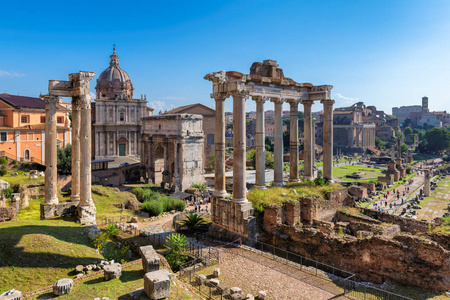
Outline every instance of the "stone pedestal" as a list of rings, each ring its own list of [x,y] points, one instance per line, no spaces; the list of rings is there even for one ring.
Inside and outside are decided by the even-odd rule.
[[[103,269],[104,271],[104,276],[105,280],[109,280],[113,279],[118,278],[122,275],[122,267],[120,263],[112,263],[114,264],[106,265],[105,265]]]
[[[161,261],[158,255],[154,249],[153,246],[149,245],[148,246],[144,246],[139,248],[139,252],[142,259],[142,263],[144,272],[146,273],[159,270]]]
[[[166,270],[160,270],[158,271],[150,272],[145,274],[144,279],[144,289],[147,295],[151,299],[161,299],[166,298],[170,296],[170,292],[171,274]]]
[[[65,279],[58,280],[53,286],[53,291],[54,295],[58,296],[70,293],[73,286],[73,280],[68,278],[63,278]]]
[[[44,96],[45,104],[46,119],[45,132],[45,162],[46,166],[45,177],[45,198],[44,203],[48,205],[58,204],[57,189],[57,130],[56,109],[56,105],[58,101],[58,98],[54,96]]]

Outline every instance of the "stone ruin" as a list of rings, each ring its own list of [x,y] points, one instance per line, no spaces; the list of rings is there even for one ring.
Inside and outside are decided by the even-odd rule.
[[[96,209],[91,196],[91,97],[89,94],[89,82],[96,74],[92,72],[80,71],[81,72],[69,74],[69,81],[51,80],[49,82],[48,95],[41,95],[45,102],[46,123],[45,132],[45,163],[46,167],[45,178],[45,199],[41,213],[42,220],[50,216],[45,214],[48,209],[44,208],[50,206],[59,206],[59,201],[57,195],[57,124],[56,115],[57,105],[59,97],[72,97],[72,139],[71,143],[72,149],[72,193],[71,197],[72,205],[77,206],[77,213],[79,221],[83,224],[90,224],[95,223]],[[58,211],[57,207],[54,212]]]
[[[283,148],[282,107],[284,102],[290,103],[290,120],[291,124],[290,147],[290,169],[289,182],[299,182],[298,162],[299,158],[298,145],[298,104],[303,103],[305,116],[304,179],[314,179],[314,129],[311,108],[314,102],[318,100],[324,105],[323,178],[332,182],[333,152],[333,107],[334,101],[330,97],[331,85],[325,85],[315,86],[309,83],[298,83],[291,79],[286,77],[275,60],[266,60],[262,62],[255,62],[250,69],[250,74],[245,74],[233,71],[223,71],[207,74],[204,78],[213,83],[213,90],[211,96],[216,102],[216,119],[214,140],[215,146],[215,188],[212,198],[211,211],[213,224],[210,228],[210,234],[217,237],[233,238],[233,234],[252,236],[256,235],[256,229],[252,206],[246,198],[247,187],[245,174],[246,168],[246,141],[245,102],[250,96],[257,104],[256,123],[256,175],[255,188],[265,189],[264,103],[269,100],[274,103],[275,108],[274,165],[274,186],[283,186]],[[226,189],[225,170],[225,111],[224,102],[231,95],[233,100],[233,198],[229,200]]]
[[[158,255],[151,245],[146,246],[139,247],[139,252],[142,259],[143,269],[145,273],[144,278],[144,290],[149,299],[162,299],[170,296],[170,287],[172,275],[170,272],[165,269],[160,269],[160,265],[161,261]],[[138,291],[135,291],[134,294],[138,294]]]

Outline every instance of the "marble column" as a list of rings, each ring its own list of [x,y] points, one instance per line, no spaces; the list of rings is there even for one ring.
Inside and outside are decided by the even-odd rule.
[[[232,93],[233,99],[233,124],[234,122],[233,131],[233,202],[247,202],[246,193],[247,192],[246,185],[246,125],[245,102],[249,94],[241,91]]]
[[[312,134],[312,125],[313,127],[312,119],[312,115],[311,108],[314,102],[313,100],[302,100],[301,102],[304,106],[304,179],[309,180],[314,179],[313,167],[314,163],[313,158],[313,148],[312,150],[314,136]]]
[[[298,148],[298,107],[299,101],[295,99],[288,99],[290,106],[290,173],[289,182],[299,182],[298,159],[299,155]]]
[[[71,192],[71,196],[70,201],[79,203],[80,199],[80,157],[81,153],[80,144],[80,137],[81,115],[81,102],[79,96],[74,96],[76,97],[72,97],[72,151],[71,164],[72,162],[71,171],[72,175]]]
[[[274,133],[274,180],[273,184],[276,186],[284,186],[283,179],[283,133],[282,114],[282,110],[283,100],[279,98],[271,98],[271,102],[274,102],[275,109],[274,114],[274,126],[275,124]]]
[[[334,100],[322,100],[321,102],[324,107],[324,119],[323,128],[324,132],[323,139],[323,177],[325,180],[332,181],[333,169],[333,108]]]
[[[224,103],[228,95],[226,94],[219,94],[214,96],[216,104],[215,105],[216,110],[215,115],[215,133],[214,137],[215,149],[215,189],[212,195],[218,198],[225,198],[227,195],[226,188],[225,165],[225,112]]]
[[[425,198],[430,196],[430,172],[427,168],[425,171],[424,169],[424,185],[423,190]]]
[[[56,105],[58,101],[58,98],[54,96],[44,96],[45,104],[46,121],[45,130],[45,162],[46,166],[45,177],[45,198],[44,203],[47,205],[51,205],[58,204],[57,189],[57,134]]]
[[[264,104],[267,98],[264,97],[256,96],[251,98],[256,102],[256,150],[255,167],[256,171],[255,178],[255,187],[259,189],[263,189],[267,188],[265,184],[265,123]]]

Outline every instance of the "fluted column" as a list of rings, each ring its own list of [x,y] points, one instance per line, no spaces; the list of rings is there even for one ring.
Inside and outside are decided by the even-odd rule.
[[[226,188],[225,165],[225,112],[224,103],[228,95],[226,94],[219,94],[214,96],[216,104],[215,121],[215,134],[214,138],[215,148],[215,189],[213,195],[217,197],[223,198],[227,196]]]
[[[256,103],[256,157],[255,166],[256,172],[255,183],[255,187],[259,189],[266,189],[265,180],[265,123],[264,104],[267,98],[263,97],[253,97],[253,99]]]
[[[314,179],[313,166],[314,163],[313,158],[313,148],[312,150],[313,143],[312,139],[315,137],[312,134],[312,115],[311,108],[314,101],[312,100],[303,100],[301,102],[304,106],[304,179],[309,180]]]
[[[45,197],[44,204],[49,205],[58,204],[57,189],[57,130],[56,109],[56,105],[58,101],[58,98],[54,96],[44,96],[45,104],[46,121],[45,130],[45,162],[46,166],[45,177]]]
[[[284,186],[283,179],[283,135],[282,112],[282,108],[283,100],[279,98],[272,98],[271,101],[274,102],[275,109],[274,116],[275,121],[274,136],[274,186]]]
[[[332,181],[333,169],[333,108],[334,100],[322,100],[321,102],[324,107],[324,119],[323,128],[324,132],[323,139],[323,178],[329,181]]]
[[[71,201],[79,203],[80,199],[80,154],[80,137],[81,115],[81,104],[79,96],[75,96],[77,97],[72,97],[72,154],[71,160],[72,164],[71,169],[72,176],[71,191]]]
[[[233,202],[247,202],[246,193],[247,192],[246,185],[246,127],[245,102],[248,96],[247,93],[241,91],[232,93],[233,99],[233,174]]]
[[[290,106],[290,173],[289,182],[299,182],[298,159],[299,154],[298,151],[298,107],[299,101],[295,99],[288,99]]]

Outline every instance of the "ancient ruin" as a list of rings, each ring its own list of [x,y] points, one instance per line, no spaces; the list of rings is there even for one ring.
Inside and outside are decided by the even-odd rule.
[[[77,213],[79,221],[83,224],[87,224],[95,222],[96,209],[91,196],[91,97],[89,94],[89,81],[94,77],[95,73],[91,72],[81,71],[78,73],[73,73],[69,75],[69,81],[49,80],[49,94],[41,96],[45,101],[46,111],[45,150],[46,157],[45,188],[45,198],[43,207],[41,207],[41,218],[45,217],[43,213],[45,206],[51,206],[60,204],[57,197],[57,153],[56,116],[56,104],[59,97],[72,97],[73,124],[72,143],[72,194],[71,199],[77,207]]]
[[[221,71],[208,74],[203,78],[213,82],[213,91],[210,97],[215,99],[216,105],[215,160],[215,189],[212,202],[212,215],[213,225],[209,233],[214,234],[221,232],[232,232],[244,235],[252,235],[250,228],[252,221],[252,208],[246,197],[247,190],[245,173],[246,169],[246,153],[245,102],[250,96],[257,104],[256,181],[257,188],[265,188],[264,123],[264,103],[269,100],[275,104],[275,121],[274,186],[283,186],[283,152],[282,129],[282,104],[287,101],[291,107],[291,121],[292,127],[290,146],[290,163],[291,169],[289,182],[299,182],[298,163],[298,133],[296,129],[298,121],[298,104],[303,103],[305,116],[304,179],[314,179],[314,129],[311,113],[311,107],[315,100],[320,100],[324,107],[324,133],[323,144],[324,151],[323,174],[324,179],[332,182],[333,148],[333,106],[334,100],[330,100],[331,85],[315,86],[309,83],[298,83],[291,79],[284,76],[283,71],[274,60],[266,60],[262,63],[257,61],[251,66],[249,75],[234,71]],[[225,117],[224,102],[229,96],[233,96],[233,198],[229,201],[225,186]]]

